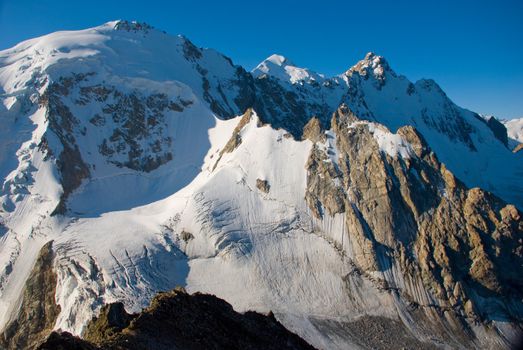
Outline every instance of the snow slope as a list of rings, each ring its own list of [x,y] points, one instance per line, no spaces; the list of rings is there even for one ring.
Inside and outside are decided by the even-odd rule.
[[[322,235],[331,235],[339,239],[343,233],[344,221],[341,216],[321,222],[313,219],[303,199],[306,185],[304,168],[312,145],[309,141],[297,141],[284,137],[285,131],[272,129],[268,126],[258,127],[255,114],[242,132],[242,143],[233,153],[222,156],[215,169],[217,155],[226,142],[224,135],[230,135],[239,118],[228,121],[217,121],[216,127],[210,130],[211,146],[202,171],[190,185],[166,199],[127,211],[111,212],[96,218],[80,218],[65,229],[55,240],[58,271],[68,271],[59,274],[57,300],[69,312],[63,312],[55,327],[78,333],[100,303],[120,300],[133,312],[146,306],[155,291],[182,284],[191,292],[200,291],[211,293],[231,301],[236,310],[243,311],[254,309],[266,312],[271,310],[280,316],[288,327],[295,330],[321,348],[332,348],[335,343],[311,325],[309,319],[348,320],[359,315],[342,277],[352,270],[331,240]],[[395,316],[393,302],[387,293],[378,291],[367,281],[361,281],[364,285],[356,288],[356,292],[374,296],[358,306],[370,314]],[[255,187],[257,179],[266,179],[271,187],[268,195]],[[99,270],[104,277],[95,282],[86,277]],[[193,236],[187,243],[183,240],[181,232],[188,232]],[[81,294],[83,301],[81,307],[73,307]],[[89,261],[96,261],[95,270]]]

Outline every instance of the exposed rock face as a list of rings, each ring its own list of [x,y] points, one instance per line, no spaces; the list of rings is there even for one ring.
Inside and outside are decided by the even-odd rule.
[[[391,76],[396,77],[396,75],[390,68],[389,64],[383,57],[379,56],[372,52],[366,54],[365,58],[352,67],[345,73],[347,76],[351,76],[355,74],[355,73],[366,80],[372,77],[377,78],[375,83],[377,88],[380,88],[386,83],[387,73],[393,75]],[[415,90],[412,87],[411,90]]]
[[[101,344],[104,340],[114,336],[128,326],[134,316],[127,314],[122,303],[116,302],[105,306],[101,309],[100,313],[87,327],[83,334],[84,338],[94,343]]]
[[[187,231],[183,230],[182,231],[180,234],[180,237],[183,241],[187,243],[189,241],[194,238],[193,234]]]
[[[116,23],[116,24],[114,28],[116,30],[128,31],[128,32],[132,31],[135,32],[142,31],[145,33],[154,28],[152,26],[146,23],[134,21],[121,20]]]
[[[215,163],[213,168],[214,170],[225,153],[230,153],[236,149],[240,145],[242,141],[241,134],[242,129],[248,124],[251,119],[253,112],[251,108],[248,108],[245,112],[235,128],[229,140],[220,152],[218,158]]]
[[[81,155],[76,138],[75,131],[79,126],[80,122],[73,114],[68,106],[62,101],[62,97],[68,96],[71,92],[72,87],[87,78],[89,75],[81,74],[73,74],[73,77],[62,78],[57,82],[51,83],[40,99],[40,104],[46,107],[47,113],[47,119],[49,123],[49,132],[53,133],[58,139],[61,144],[63,150],[58,154],[53,154],[53,150],[49,148],[48,141],[49,135],[44,136],[40,145],[46,153],[47,157],[54,156],[57,158],[57,167],[61,175],[63,192],[59,203],[53,214],[63,214],[66,209],[66,201],[68,197],[82,182],[85,178],[89,177],[90,172]]]
[[[198,70],[202,75],[202,85],[204,92],[203,98],[208,102],[212,111],[218,115],[226,119],[234,117],[241,113],[253,105],[255,99],[255,95],[252,76],[241,67],[235,67],[235,70],[233,78],[227,85],[237,87],[238,92],[231,101],[225,95],[225,87],[218,81],[216,88],[218,94],[213,94],[211,90],[211,84],[207,76],[207,71],[198,64],[196,64]],[[228,58],[226,58],[229,62],[232,67],[232,61]]]
[[[173,156],[170,150],[172,143],[171,137],[162,135],[162,130],[166,128],[165,112],[169,110],[177,112],[182,112],[184,108],[191,105],[192,101],[172,101],[164,94],[159,93],[146,96],[140,96],[135,93],[127,94],[121,94],[116,90],[112,90],[117,101],[108,104],[102,110],[105,114],[95,116],[100,119],[103,124],[107,118],[111,118],[116,125],[110,137],[98,146],[100,153],[107,157],[108,161],[120,167],[124,166],[136,170],[149,172],[171,160]],[[126,160],[119,160],[117,155],[127,155]]]
[[[93,151],[99,153],[108,163],[138,171],[150,172],[173,159],[172,136],[168,134],[169,124],[169,116],[174,113],[180,113],[192,106],[193,102],[180,96],[173,98],[162,92],[146,92],[136,89],[127,91],[107,82],[98,82],[95,72],[64,77],[49,85],[40,99],[40,104],[46,108],[46,116],[49,123],[49,128],[42,140],[40,147],[48,157],[55,157],[60,175],[63,191],[60,202],[53,214],[64,214],[66,210],[66,201],[70,194],[81,185],[84,180],[90,177],[93,165],[86,161],[86,156],[92,157]],[[96,149],[91,150],[84,146],[82,152],[79,146],[96,142]],[[49,141],[57,138],[60,145],[50,145]]]
[[[261,191],[265,193],[268,193],[270,189],[270,186],[267,180],[257,179],[256,182],[256,187]]]
[[[492,117],[488,119],[487,124],[489,127],[493,132],[496,138],[499,139],[506,147],[508,144],[508,139],[507,130],[505,126],[499,121],[496,118]]]
[[[248,109],[243,115],[238,124],[235,128],[232,135],[230,139],[223,149],[221,154],[225,153],[229,153],[231,152],[240,145],[242,141],[240,133],[243,128],[247,125],[250,120],[252,116],[252,109]]]
[[[324,141],[325,141],[325,136],[322,129],[321,123],[319,119],[315,117],[314,117],[309,120],[309,122],[304,126],[302,138],[307,139],[313,142]]]
[[[308,174],[307,182],[308,186],[306,194],[306,200],[314,215],[318,218],[322,218],[324,213],[324,208],[327,209],[327,213],[331,216],[345,211],[345,194],[342,189],[340,181],[342,176],[336,164],[330,160],[327,154],[321,150],[315,145],[312,151],[307,164]]]
[[[345,208],[345,195],[341,186],[341,174],[336,159],[334,159],[331,146],[329,142],[328,137],[322,129],[319,119],[313,117],[305,126],[303,132],[303,138],[312,141],[314,145],[307,163],[307,190],[305,198],[314,215],[318,218],[322,218],[324,213],[324,209],[327,209],[328,215],[332,215],[343,212]]]
[[[106,157],[108,161],[120,167],[127,167],[134,170],[149,172],[173,158],[170,149],[172,141],[170,137],[162,135],[167,126],[165,114],[169,111],[181,112],[193,103],[185,99],[172,100],[164,93],[155,93],[144,96],[137,91],[128,93],[117,90],[116,86],[90,83],[88,78],[94,74],[87,75],[74,75],[74,78],[63,78],[60,82],[54,83],[49,87],[45,100],[49,105],[48,119],[53,122],[52,129],[59,137],[63,145],[69,141],[74,142],[75,138],[86,136],[87,131],[85,126],[71,114],[70,108],[80,109],[76,113],[83,114],[82,109],[87,108],[98,110],[89,120],[90,124],[100,128],[106,127],[109,133],[98,146],[99,153]],[[81,174],[86,173],[85,178],[89,173],[88,167],[81,161],[81,156],[77,154],[79,161],[75,163],[65,163],[61,173],[66,175],[76,169],[84,169]],[[78,96],[74,101],[74,106],[68,107],[61,99],[72,94]],[[73,176],[80,180],[71,183],[72,190],[78,186],[83,176]],[[90,107],[91,102],[98,104],[97,108]],[[62,136],[64,128],[69,133]]]
[[[112,304],[103,307],[99,316],[93,319],[85,332],[83,341],[66,333],[53,333],[38,349],[147,349],[299,349],[314,349],[300,338],[286,329],[270,314],[266,316],[253,312],[242,314],[235,312],[229,304],[222,300],[213,296],[198,293],[190,295],[181,289],[172,291],[158,294],[152,301],[150,307],[139,314],[128,315],[120,303]]]
[[[101,349],[92,344],[67,332],[57,333],[59,332],[52,332],[46,340],[35,349],[42,350],[98,350]]]
[[[359,120],[346,106],[341,106],[333,116],[332,129],[336,136],[339,166],[333,161],[329,161],[328,152],[321,149],[321,142],[315,142],[307,167],[309,173],[306,200],[312,212],[321,217],[325,210],[330,215],[344,212],[348,233],[347,243],[343,248],[362,271],[381,274],[383,286],[394,290],[412,305],[424,311],[415,311],[417,317],[432,325],[433,330],[440,327],[433,313],[444,314],[448,324],[443,331],[466,347],[467,324],[490,321],[499,317],[516,320],[521,324],[523,317],[523,223],[520,212],[513,205],[507,205],[493,195],[478,188],[468,189],[440,162],[419,133],[411,126],[400,128],[397,133],[407,144],[403,157],[400,152],[392,156],[381,148],[374,134],[377,126]],[[421,280],[428,293],[421,293],[414,287]],[[397,268],[402,272],[403,277],[393,276]]]
[[[0,337],[0,345],[7,349],[32,349],[45,339],[53,328],[57,317],[60,312],[60,306],[55,303],[56,275],[53,269],[53,260],[52,241],[43,246],[29,277],[26,282],[18,315],[8,325]]]
[[[343,89],[337,79],[328,80],[323,83],[314,81],[291,85],[291,84],[281,82],[270,76],[263,75],[253,80],[256,92],[254,104],[254,108],[263,122],[269,123],[275,128],[282,128],[286,130],[296,138],[299,139],[307,122],[315,115],[325,129],[329,123],[329,117],[334,109],[327,101],[332,98],[337,105],[341,99]]]

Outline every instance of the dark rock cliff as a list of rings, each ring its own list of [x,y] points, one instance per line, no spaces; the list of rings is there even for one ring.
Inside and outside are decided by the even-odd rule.
[[[0,348],[11,349],[32,349],[46,338],[53,328],[58,315],[60,312],[60,306],[55,303],[56,275],[53,269],[53,260],[52,241],[42,247],[35,264],[26,282],[20,307],[17,316],[9,323],[4,331],[0,336]]]
[[[170,292],[160,293],[153,299],[150,306],[138,314],[128,315],[120,303],[107,305],[101,310],[100,315],[92,320],[84,334],[84,341],[67,333],[53,333],[37,348],[41,350],[60,349],[156,349],[228,349],[314,349],[300,338],[283,327],[272,314],[264,315],[254,312],[238,313],[226,302],[214,296],[198,293],[190,295],[179,288]]]

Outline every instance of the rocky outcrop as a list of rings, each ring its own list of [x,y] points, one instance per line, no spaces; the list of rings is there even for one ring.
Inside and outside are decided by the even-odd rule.
[[[520,212],[512,205],[506,204],[491,194],[478,188],[468,189],[438,159],[415,128],[410,126],[400,128],[397,133],[408,146],[408,153],[402,156],[400,152],[393,155],[382,149],[374,134],[379,126],[359,120],[345,105],[333,115],[332,130],[336,136],[339,167],[329,160],[328,153],[321,149],[321,141],[314,144],[307,167],[308,177],[306,200],[312,212],[320,218],[325,211],[330,215],[344,212],[349,243],[342,248],[363,272],[382,275],[382,285],[395,291],[410,304],[422,310],[422,318],[432,329],[441,328],[430,321],[437,319],[432,313],[443,314],[448,323],[444,332],[466,347],[468,341],[475,342],[467,331],[467,324],[488,323],[500,317],[514,320],[521,325],[523,320],[523,223]],[[416,281],[420,281],[428,294],[419,293]],[[390,271],[400,269],[403,276],[397,277]],[[415,317],[421,320],[419,313]]]
[[[35,349],[40,350],[100,350],[100,348],[78,337],[73,336],[71,333],[65,332],[52,332],[43,343],[42,343]]]
[[[345,211],[345,194],[340,183],[342,175],[335,163],[331,161],[327,155],[315,145],[312,150],[307,163],[307,188],[305,198],[313,214],[318,218],[322,218],[324,214],[324,209],[326,209],[328,214],[332,216]]]
[[[261,191],[265,193],[268,193],[270,190],[270,186],[267,180],[257,179],[256,182],[256,187]]]
[[[316,116],[323,128],[327,128],[329,123],[329,118],[333,111],[333,107],[325,101],[333,98],[337,104],[340,100],[344,90],[342,86],[336,79],[328,80],[321,84],[315,81],[305,82],[297,84],[284,83],[273,77],[264,74],[254,79],[255,94],[254,108],[263,122],[271,124],[273,128],[282,128],[288,131],[294,138],[299,139],[302,137],[303,128],[313,116]]]
[[[92,320],[84,334],[84,340],[76,338],[67,333],[53,333],[38,349],[42,350],[60,348],[66,350],[71,349],[156,349],[263,349],[314,349],[300,338],[283,327],[272,314],[264,315],[253,312],[242,314],[235,312],[229,304],[214,296],[197,293],[189,296],[183,289],[176,289],[170,292],[159,293],[152,301],[150,306],[138,314],[130,315],[125,312],[122,304],[111,304],[103,307],[99,315]]]
[[[230,153],[240,145],[242,141],[240,133],[243,128],[248,124],[251,119],[252,115],[252,109],[248,109],[243,115],[235,128],[231,137],[223,149],[220,155],[224,153]]]
[[[49,130],[43,138],[39,146],[45,153],[47,157],[56,157],[57,167],[60,174],[63,191],[58,205],[52,214],[64,214],[66,210],[66,202],[68,197],[75,189],[79,187],[83,180],[90,176],[89,168],[83,159],[79,149],[75,134],[80,125],[80,120],[76,118],[62,98],[70,95],[72,90],[75,85],[84,80],[91,74],[74,74],[70,77],[64,77],[53,83],[48,87],[40,99],[40,104],[46,108],[46,116],[49,123]],[[49,132],[54,134],[61,143],[62,149],[59,154],[54,154],[52,149],[48,146],[48,138],[53,138],[53,136],[47,134]]]
[[[99,152],[106,157],[108,161],[120,167],[125,167],[135,170],[149,172],[170,161],[174,157],[171,150],[172,138],[163,134],[163,130],[167,128],[165,115],[168,111],[181,112],[193,103],[182,99],[178,101],[170,100],[166,94],[159,93],[146,96],[142,96],[136,93],[124,94],[112,88],[111,91],[115,102],[106,104],[102,109],[103,113],[101,120],[110,120],[114,126],[111,135],[99,145]]]
[[[148,24],[143,22],[132,21],[122,20],[118,20],[113,29],[118,30],[130,32],[142,32],[146,33],[153,28],[152,26]]]
[[[390,68],[389,64],[383,57],[379,56],[372,52],[368,52],[364,58],[355,65],[348,70],[345,74],[349,76],[356,74],[362,77],[366,80],[373,76],[376,80],[376,86],[379,90],[385,83],[386,77],[386,73],[391,74],[396,78],[396,75]],[[411,89],[415,89],[412,86]]]
[[[242,141],[241,132],[245,126],[249,123],[251,119],[254,111],[250,108],[245,111],[245,112],[239,121],[232,134],[229,140],[220,152],[218,158],[213,166],[213,170],[216,168],[219,162],[225,153],[230,153],[236,149],[240,145]]]
[[[105,305],[100,311],[99,315],[92,320],[87,326],[84,332],[83,337],[93,343],[100,344],[105,340],[115,336],[130,324],[131,320],[136,316],[125,313],[124,305],[120,302]]]
[[[179,96],[173,98],[162,92],[145,93],[138,89],[127,91],[107,82],[97,83],[95,72],[85,74],[74,74],[68,77],[63,77],[49,85],[40,98],[40,105],[45,108],[49,127],[39,146],[46,156],[55,158],[60,176],[63,190],[60,202],[53,214],[63,214],[67,211],[66,202],[71,193],[79,187],[85,179],[89,178],[94,167],[87,160],[94,152],[98,152],[108,163],[138,171],[150,172],[173,159],[173,142],[172,135],[168,134],[168,116],[173,113],[180,113],[191,107],[193,101]],[[79,149],[86,144],[94,143],[97,149]],[[48,142],[57,138],[60,145]]]
[[[340,180],[342,175],[336,162],[331,156],[332,150],[326,145],[327,137],[318,118],[314,117],[304,126],[302,138],[313,142],[313,147],[306,165],[307,169],[307,188],[305,196],[305,200],[311,209],[313,214],[317,218],[323,218],[325,208],[331,216],[345,211],[345,195],[341,186]]]
[[[508,135],[506,126],[496,118],[492,116],[489,117],[484,119],[479,116],[478,117],[479,120],[485,122],[487,125],[492,131],[495,137],[500,141],[506,146],[508,146]]]
[[[33,349],[46,338],[53,328],[56,320],[60,311],[60,306],[55,303],[55,294],[57,277],[53,269],[53,260],[52,241],[42,247],[34,266],[26,282],[22,297],[21,305],[17,314],[8,324],[0,336],[0,346],[6,349]]]
[[[322,129],[321,123],[319,119],[315,117],[312,117],[307,123],[304,127],[303,130],[302,139],[307,139],[313,142],[325,141],[325,134],[323,133],[324,129]]]

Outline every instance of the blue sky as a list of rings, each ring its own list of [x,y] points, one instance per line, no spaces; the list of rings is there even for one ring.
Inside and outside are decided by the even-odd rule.
[[[481,113],[487,113],[506,118],[523,117],[523,0],[432,1],[428,0],[409,1],[395,0],[354,1],[328,0],[318,1],[272,0],[256,1],[107,1],[94,0],[86,1],[58,0],[52,1],[0,0],[0,49],[8,48],[20,41],[58,30],[87,28],[115,19],[124,19],[144,21],[171,34],[183,34],[199,46],[212,47],[232,58],[234,62],[250,69],[272,53],[282,54],[301,66],[329,75],[341,73],[357,62],[369,50],[385,56],[395,71],[415,80],[423,77],[435,79],[457,104]]]

